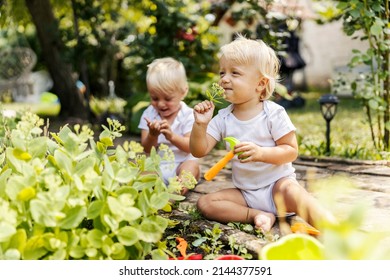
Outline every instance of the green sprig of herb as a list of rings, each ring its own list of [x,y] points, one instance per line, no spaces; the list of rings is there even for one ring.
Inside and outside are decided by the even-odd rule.
[[[214,82],[211,86],[211,88],[206,90],[206,95],[208,100],[212,101],[214,103],[223,103],[219,100],[222,99],[224,96],[224,90],[219,84],[215,83]]]

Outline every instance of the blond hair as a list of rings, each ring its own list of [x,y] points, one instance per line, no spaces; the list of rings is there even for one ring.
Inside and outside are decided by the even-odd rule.
[[[166,92],[172,93],[173,92],[177,92],[183,95],[187,93],[188,87],[186,72],[183,64],[173,58],[169,57],[155,59],[148,67],[146,78],[147,87],[149,91]]]
[[[262,96],[261,99],[266,99],[270,98],[275,89],[276,82],[278,78],[280,63],[278,58],[274,50],[261,40],[254,40],[245,38],[242,34],[238,34],[235,40],[221,47],[219,54],[219,58],[224,57],[229,60],[231,60],[235,63],[243,65],[256,64],[260,73],[263,77],[267,78],[268,82],[265,89],[265,96]]]

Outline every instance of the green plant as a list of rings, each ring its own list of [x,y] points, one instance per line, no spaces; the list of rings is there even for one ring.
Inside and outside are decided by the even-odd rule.
[[[261,230],[260,229],[256,229],[252,224],[245,224],[237,222],[229,222],[228,225],[229,226],[233,228],[238,229],[241,231],[254,235],[260,239],[264,240],[265,241],[276,241],[278,238],[279,240],[279,235],[275,235],[271,233],[265,233]]]
[[[243,257],[246,259],[252,259],[253,255],[249,254],[247,248],[242,244],[237,244],[235,239],[234,236],[229,236],[228,238],[228,242],[231,250],[231,254],[238,255]]]
[[[0,105],[1,112],[0,115],[0,137],[1,143],[0,141],[0,146],[3,147],[7,145],[9,137],[7,137],[11,130],[15,128],[17,123],[20,119],[20,113],[13,111],[4,112]],[[6,116],[9,115],[11,116]]]
[[[105,113],[110,113],[121,114],[121,116],[124,112],[124,109],[127,103],[127,101],[123,99],[118,97],[113,98],[107,97],[109,98],[96,98],[92,96],[90,99],[90,108],[93,113],[97,116],[99,116]]]
[[[177,186],[165,185],[159,175],[159,164],[161,159],[154,148],[148,158],[143,152],[142,145],[133,141],[114,146],[112,141],[120,136],[124,128],[120,123],[110,119],[95,142],[91,128],[85,126],[75,125],[72,130],[67,124],[57,133],[43,133],[43,120],[33,114],[26,112],[17,123],[15,128],[10,128],[1,141],[0,176],[0,259],[123,259],[168,258],[160,246],[160,240],[170,220],[158,214],[172,201],[185,199],[177,193]]]
[[[347,0],[331,1],[327,1],[322,1],[322,9],[319,13],[325,21],[342,19],[343,23],[343,29],[346,34],[354,39],[366,40],[368,43],[368,47],[366,51],[352,50],[353,56],[348,66],[353,69],[359,66],[364,66],[367,70],[358,77],[349,83],[355,97],[361,101],[366,112],[367,119],[370,126],[371,139],[376,149],[383,151],[390,151],[390,75],[389,71],[390,59],[389,24],[389,0]]]
[[[211,22],[207,19],[206,15],[210,13],[211,4],[204,1],[201,3],[191,0],[178,1],[166,0],[153,0],[151,1],[145,1],[133,4],[133,9],[137,9],[141,20],[136,23],[138,26],[131,43],[131,50],[126,56],[126,62],[124,66],[131,74],[132,86],[136,87],[136,92],[146,92],[145,76],[147,65],[156,58],[170,56],[177,58],[184,64],[189,80],[193,81],[199,78],[203,80],[206,75],[214,69],[214,63],[215,57],[218,47],[218,37],[216,31]]]
[[[207,228],[204,231],[204,235],[197,233],[192,234],[191,236],[198,238],[192,242],[192,245],[196,247],[200,247],[205,253],[206,254],[205,259],[214,259],[220,252],[224,246],[223,242],[220,239],[221,236],[223,232],[220,228],[218,223],[216,223],[211,230]]]
[[[201,213],[195,205],[191,205],[180,203],[178,206],[178,208],[181,212],[186,213],[190,215],[192,221],[195,220],[199,220],[204,219],[203,215]],[[188,220],[184,222],[185,224],[189,221]]]
[[[212,83],[211,88],[206,90],[206,95],[207,99],[214,103],[221,103],[223,102],[219,101],[224,95],[224,89],[217,83]]]
[[[163,242],[164,246],[163,250],[169,255],[173,258],[182,255],[178,247],[177,241],[180,240],[185,241],[186,251],[188,248],[188,256],[195,253],[190,253],[193,249],[191,244],[188,244],[186,240],[188,236],[188,234],[191,230],[190,228],[191,220],[179,221],[181,220],[170,220],[169,226],[168,226],[167,230],[164,235]]]
[[[372,142],[369,133],[361,133],[369,128],[365,118],[365,113],[361,108],[360,101],[351,97],[341,97],[338,106],[336,115],[331,124],[331,151],[332,157],[337,157],[366,160],[386,160],[390,159],[389,152],[376,150]],[[297,135],[299,146],[299,154],[303,156],[321,157],[324,156],[326,151],[325,134],[326,123],[321,114],[318,100],[321,96],[321,92],[312,91],[304,93],[306,103],[304,107],[300,108],[288,109],[288,113],[292,121],[297,128]],[[353,129],[344,129],[347,127],[353,127]]]

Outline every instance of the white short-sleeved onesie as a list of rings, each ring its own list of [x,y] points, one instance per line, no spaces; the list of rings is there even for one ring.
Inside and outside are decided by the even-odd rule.
[[[173,177],[177,175],[176,171],[179,165],[183,162],[187,160],[199,160],[193,156],[189,153],[180,150],[169,142],[162,133],[158,137],[158,144],[165,144],[174,152],[175,158],[174,167],[171,162],[161,161],[161,169],[163,176],[164,182],[168,184],[168,179]],[[182,136],[190,132],[192,128],[194,121],[193,109],[189,107],[183,102],[181,102],[181,107],[179,112],[177,116],[171,126],[172,131],[177,134]],[[142,115],[138,127],[142,130],[149,130],[145,118],[152,120],[161,120],[161,117],[152,105],[149,105],[145,110]]]
[[[264,147],[271,147],[275,146],[278,139],[290,132],[296,130],[284,108],[274,102],[268,100],[263,102],[263,111],[252,119],[244,121],[239,120],[232,114],[233,104],[219,111],[217,115],[212,119],[207,128],[207,133],[218,141],[224,140],[222,139],[231,135],[241,141],[249,141]],[[272,189],[276,181],[284,177],[290,177],[295,178],[295,170],[291,163],[276,165],[260,162],[241,163],[236,156],[232,160],[232,180],[234,185],[240,189],[249,207],[277,214],[272,195]],[[227,143],[227,149],[231,148]]]

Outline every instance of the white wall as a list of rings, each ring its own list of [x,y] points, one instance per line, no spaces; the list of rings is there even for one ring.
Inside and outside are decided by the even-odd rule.
[[[302,31],[300,35],[302,39],[301,43],[301,53],[307,64],[303,71],[308,85],[312,85],[325,87],[329,86],[329,80],[335,67],[345,66],[349,62],[352,57],[352,50],[355,49],[363,50],[367,49],[368,45],[367,41],[353,40],[342,32],[342,22],[335,22],[324,25],[319,25],[311,20],[305,20],[302,25]]]

